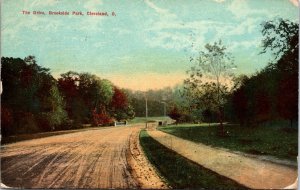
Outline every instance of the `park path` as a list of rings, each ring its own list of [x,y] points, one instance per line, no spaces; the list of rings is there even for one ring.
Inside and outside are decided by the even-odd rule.
[[[297,169],[293,167],[277,164],[271,162],[259,160],[254,158],[244,156],[239,154],[208,146],[200,143],[196,143],[156,130],[148,130],[149,135],[163,145],[185,157],[221,175],[229,178],[249,188],[258,189],[279,189],[284,188],[294,183],[297,177]]]
[[[31,140],[1,146],[1,182],[7,186],[17,188],[101,188],[166,188],[151,166],[147,164],[147,159],[143,157],[138,146],[138,134],[143,126],[128,126],[126,127],[114,127],[102,129],[90,130],[72,133]]]

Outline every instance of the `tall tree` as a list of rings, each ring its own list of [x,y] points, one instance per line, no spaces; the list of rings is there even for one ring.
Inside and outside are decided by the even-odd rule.
[[[189,78],[185,80],[185,84],[190,88],[194,90],[203,87],[204,82],[209,80],[215,85],[216,89],[216,99],[217,97],[216,103],[220,125],[219,129],[219,133],[222,137],[224,135],[223,118],[223,107],[225,100],[223,94],[227,93],[222,89],[222,85],[227,86],[226,80],[230,79],[232,76],[232,69],[236,67],[233,62],[233,59],[230,54],[226,51],[226,47],[220,41],[212,44],[205,44],[205,51],[200,51],[198,56],[190,58],[192,63],[193,61],[195,65],[187,72],[190,74]]]
[[[40,130],[48,130],[51,128],[45,126],[58,125],[62,122],[61,118],[64,114],[64,106],[63,108],[64,101],[57,89],[57,85],[55,80],[51,75],[49,69],[39,66],[34,56],[29,56],[24,59],[16,58],[7,58],[3,57],[1,58],[2,68],[2,78],[4,90],[2,96],[2,107],[5,110],[3,116],[5,116],[5,125],[9,125],[11,129],[6,130],[6,126],[1,125],[5,130],[11,134],[16,133],[25,133],[36,132]],[[52,93],[55,88],[57,93]],[[43,116],[51,114],[51,117]],[[45,122],[41,122],[42,119]]]
[[[291,121],[291,126],[293,119],[297,119],[298,113],[298,84],[299,62],[298,58],[299,56],[299,24],[288,20],[280,19],[276,19],[278,20],[269,21],[262,23],[262,33],[264,37],[263,41],[263,49],[262,53],[269,51],[273,53],[275,58],[269,67],[270,67],[274,70],[273,74],[278,76],[276,85],[278,86],[276,94],[276,107],[280,116]]]
[[[54,130],[60,127],[67,119],[67,113],[65,110],[65,103],[63,98],[60,93],[56,84],[55,84],[51,87],[49,95],[49,101],[51,105],[51,111],[47,114],[49,118],[50,122],[51,129]]]
[[[231,104],[234,117],[235,120],[236,118],[239,122],[241,126],[243,126],[248,118],[248,109],[247,107],[248,103],[247,94],[245,86],[245,84],[249,79],[247,76],[243,75],[236,77],[233,79],[234,83],[234,87],[232,88],[231,101],[232,104]]]
[[[269,21],[267,21],[262,23],[262,29],[261,31],[263,36],[262,45],[263,49],[261,53],[265,53],[270,50],[273,54],[276,61],[280,58],[285,54],[294,52],[298,53],[299,44],[298,40],[299,32],[299,24],[288,20],[285,20],[281,18],[278,19]]]
[[[114,94],[113,96],[109,108],[110,106],[111,115],[112,113],[113,117],[119,121],[121,120],[132,119],[134,116],[134,112],[130,104],[129,104],[127,95],[120,89],[116,87],[114,87]]]
[[[82,99],[81,94],[79,91],[79,73],[70,71],[69,72],[61,74],[61,76],[58,80],[58,85],[60,93],[61,92],[63,96],[66,101],[66,108],[68,115],[68,117],[72,120],[77,124],[83,122],[85,116],[88,112],[88,110],[85,105],[83,100]]]

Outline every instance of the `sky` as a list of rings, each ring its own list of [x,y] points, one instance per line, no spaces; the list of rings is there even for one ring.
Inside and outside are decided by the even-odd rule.
[[[221,39],[233,57],[237,67],[234,71],[236,75],[245,74],[251,75],[265,66],[272,57],[272,54],[259,54],[261,50],[261,22],[281,18],[287,19],[299,23],[298,0],[158,0],[1,0],[1,56],[8,57],[17,57],[24,58],[29,55],[34,55],[39,65],[50,69],[55,78],[68,71],[88,72],[111,81],[119,87],[140,90],[157,89],[175,86],[189,76],[185,73],[192,65],[189,60],[190,56],[203,49],[206,43],[212,43]],[[88,16],[87,11],[96,12],[107,12],[109,16]],[[48,11],[68,11],[71,15],[49,15]],[[46,15],[34,15],[32,11],[43,11]],[[72,11],[81,11],[83,15],[72,15]],[[30,11],[30,14],[23,14],[23,11]]]

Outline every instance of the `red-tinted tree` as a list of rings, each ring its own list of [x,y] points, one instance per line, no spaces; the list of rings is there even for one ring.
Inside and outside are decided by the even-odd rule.
[[[179,121],[180,123],[180,118],[182,115],[179,110],[175,105],[170,111],[168,115],[170,117],[175,120],[176,120],[176,125]]]
[[[128,106],[128,102],[126,94],[121,90],[119,88],[115,87],[114,88],[114,92],[111,102],[111,104],[110,104],[112,108],[117,109],[123,109],[127,107]]]
[[[119,121],[122,120],[130,119],[134,117],[134,113],[133,109],[129,103],[128,100],[128,98],[124,91],[116,87],[114,87],[114,92],[109,108],[110,106],[110,111],[112,116],[117,120]]]

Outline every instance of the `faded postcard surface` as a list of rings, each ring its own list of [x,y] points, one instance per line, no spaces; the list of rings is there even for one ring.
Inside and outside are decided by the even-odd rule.
[[[1,0],[1,188],[77,189],[81,188],[122,189],[183,189],[187,188],[220,189],[297,189],[298,125],[298,100],[299,4],[297,0],[79,0]]]

